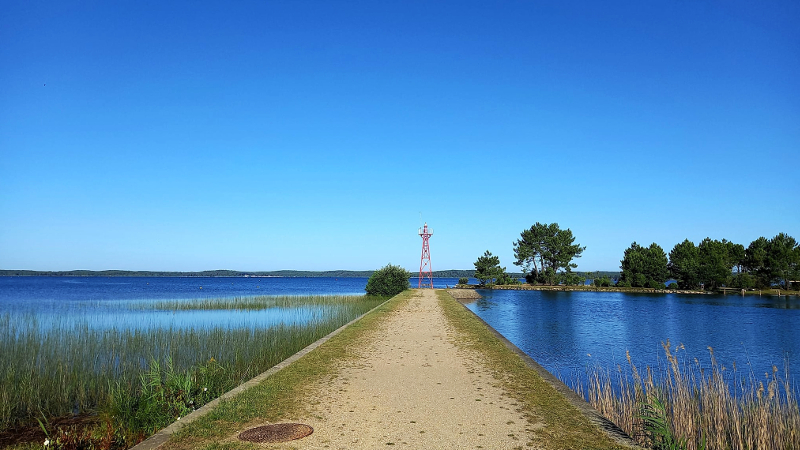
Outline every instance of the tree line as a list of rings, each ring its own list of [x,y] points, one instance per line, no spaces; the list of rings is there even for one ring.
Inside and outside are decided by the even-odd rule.
[[[697,245],[687,239],[675,245],[668,256],[656,242],[645,248],[634,242],[625,252],[620,267],[622,271],[617,286],[648,287],[662,286],[669,278],[674,279],[679,289],[715,289],[723,286],[741,289],[766,288],[776,285],[789,290],[791,282],[800,280],[800,247],[794,238],[784,233],[780,233],[771,239],[760,237],[746,246],[726,240],[713,240],[707,237]]]
[[[791,283],[800,280],[800,246],[794,238],[781,232],[771,239],[760,237],[746,246],[726,240],[705,239],[697,245],[687,239],[675,245],[668,255],[657,243],[645,247],[634,242],[624,252],[620,267],[621,271],[615,283],[609,272],[584,273],[572,272],[578,266],[572,261],[581,256],[586,247],[576,243],[574,235],[569,228],[562,230],[557,223],[543,224],[538,222],[522,232],[513,245],[515,264],[523,269],[525,281],[531,284],[556,285],[583,285],[588,275],[597,286],[641,287],[663,289],[668,280],[673,279],[679,289],[716,289],[723,286],[743,289],[766,288],[775,285],[790,289]],[[500,266],[499,258],[487,250],[475,263],[475,277],[481,285],[502,284],[517,284],[521,281],[506,272],[506,268]]]

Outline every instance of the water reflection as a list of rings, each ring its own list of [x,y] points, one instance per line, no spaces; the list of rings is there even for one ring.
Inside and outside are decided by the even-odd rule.
[[[69,328],[75,326],[87,326],[93,329],[102,330],[114,329],[149,330],[160,328],[177,330],[182,329],[198,329],[218,327],[227,328],[250,328],[300,324],[325,317],[335,312],[341,306],[337,305],[318,306],[301,306],[289,308],[281,307],[250,311],[234,310],[184,310],[178,311],[142,310],[127,310],[123,309],[77,313],[73,310],[66,313],[53,311],[44,312],[35,315],[39,330],[43,331],[54,328]]]
[[[627,369],[626,350],[636,365],[656,367],[664,363],[663,343],[670,341],[675,349],[681,343],[686,349],[679,355],[690,363],[695,357],[706,367],[710,361],[708,346],[712,347],[718,362],[730,368],[735,361],[739,370],[764,375],[774,365],[782,369],[787,361],[790,373],[800,376],[800,337],[797,332],[800,322],[800,302],[796,297],[718,296],[667,294],[636,294],[591,292],[513,291],[481,291],[485,298],[467,306],[511,341],[553,373],[564,375],[584,373],[587,366],[601,366],[612,370],[618,364]]]

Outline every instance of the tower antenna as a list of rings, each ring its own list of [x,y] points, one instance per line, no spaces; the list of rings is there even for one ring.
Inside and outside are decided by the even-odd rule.
[[[433,288],[432,273],[432,269],[430,257],[429,239],[433,234],[433,230],[428,228],[427,223],[425,223],[424,228],[420,228],[418,232],[422,239],[422,251],[418,287],[421,288],[426,287]]]

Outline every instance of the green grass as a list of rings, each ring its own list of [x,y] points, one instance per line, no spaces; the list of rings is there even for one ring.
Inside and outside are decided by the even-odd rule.
[[[170,300],[151,303],[138,303],[135,308],[144,309],[154,309],[172,311],[199,310],[261,310],[278,307],[289,308],[300,306],[323,306],[361,303],[365,301],[364,296],[327,295],[322,296],[271,296],[237,297],[218,299]]]
[[[315,314],[308,323],[301,325],[283,325],[260,329],[219,327],[206,329],[160,328],[142,330],[120,329],[93,330],[87,323],[59,323],[53,326],[41,326],[34,315],[14,316],[7,314],[0,317],[0,430],[34,423],[40,418],[48,419],[86,412],[111,414],[115,420],[124,415],[120,405],[135,409],[147,407],[139,400],[159,395],[168,411],[157,423],[143,424],[148,434],[175,420],[171,416],[195,407],[268,369],[306,346],[381,303],[384,299],[363,296],[341,297],[285,297],[276,303],[291,301],[291,305],[329,305],[324,314]],[[231,299],[222,299],[220,304],[229,309]],[[211,300],[203,300],[210,309],[218,309]],[[250,302],[245,299],[236,299],[240,304]]]
[[[306,410],[302,403],[307,388],[324,377],[335,373],[341,362],[355,356],[354,350],[387,314],[401,307],[413,295],[413,291],[405,291],[381,306],[322,345],[264,381],[231,399],[223,401],[211,412],[186,426],[173,436],[162,449],[173,450],[204,449],[208,450],[227,449],[252,449],[257,447],[252,444],[242,442],[218,443],[238,431],[251,425],[279,421],[299,415]]]
[[[519,356],[509,349],[478,319],[450,296],[446,291],[441,290],[437,292],[441,306],[449,321],[460,334],[456,344],[480,353],[492,370],[494,378],[498,380],[506,391],[520,406],[531,424],[543,424],[535,433],[536,437],[534,444],[538,447],[549,449],[614,449],[625,448],[614,442],[604,433],[594,426],[562,395],[549,384],[533,369],[527,366]]]

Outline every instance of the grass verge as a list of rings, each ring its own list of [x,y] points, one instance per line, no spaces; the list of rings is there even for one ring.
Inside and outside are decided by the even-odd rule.
[[[256,445],[229,439],[236,432],[253,425],[279,421],[299,416],[307,408],[301,403],[307,388],[316,382],[338,370],[340,363],[355,356],[353,349],[358,347],[358,342],[367,337],[387,314],[403,306],[415,292],[405,291],[379,307],[316,349],[258,385],[245,391],[233,398],[222,402],[211,412],[181,429],[161,448],[167,450],[205,449],[209,450],[234,449],[255,449]]]
[[[520,406],[532,425],[543,424],[536,427],[535,446],[547,449],[621,449],[626,448],[615,442],[596,427],[561,394],[494,335],[490,329],[469,311],[459,304],[446,291],[440,290],[437,294],[442,308],[446,317],[460,335],[457,345],[480,353],[485,359],[493,374],[510,397],[518,401]]]

